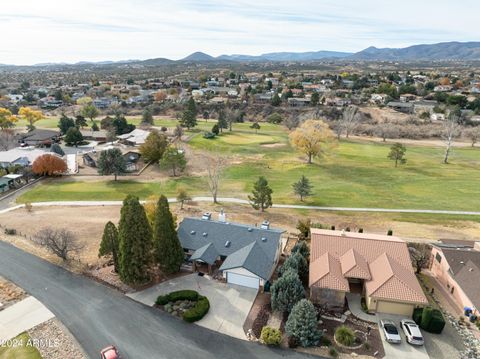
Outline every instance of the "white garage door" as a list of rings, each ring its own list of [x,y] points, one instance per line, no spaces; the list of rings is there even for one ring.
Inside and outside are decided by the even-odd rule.
[[[232,284],[236,284],[242,286],[258,289],[259,287],[259,278],[251,277],[235,273],[229,272],[227,272],[227,282]]]

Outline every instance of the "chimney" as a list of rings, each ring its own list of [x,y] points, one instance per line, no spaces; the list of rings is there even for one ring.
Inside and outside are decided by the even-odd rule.
[[[343,229],[341,232],[341,236],[346,236],[346,231]]]
[[[480,251],[480,242],[475,242],[474,245],[473,249],[476,251]]]
[[[211,214],[210,212],[206,212],[202,215],[202,219],[205,220],[211,220]]]
[[[261,229],[264,229],[268,230],[270,226],[270,222],[268,220],[264,220],[261,225]]]
[[[218,219],[220,222],[224,222],[225,224],[226,220],[226,214],[224,212],[223,208],[222,208],[219,214]]]

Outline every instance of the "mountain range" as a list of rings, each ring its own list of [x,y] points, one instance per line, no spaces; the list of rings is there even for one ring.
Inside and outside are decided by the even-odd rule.
[[[33,65],[41,67],[58,66],[93,65],[99,66],[106,65],[137,64],[146,66],[165,65],[177,63],[203,63],[226,62],[305,62],[322,60],[371,61],[434,61],[449,60],[480,61],[480,42],[442,42],[444,43],[416,45],[403,48],[383,48],[369,47],[356,53],[329,51],[291,52],[277,52],[267,53],[260,55],[246,55],[242,54],[222,55],[215,57],[203,52],[195,52],[184,58],[176,61],[164,58],[155,58],[144,60],[135,60],[113,61],[90,62],[84,61],[69,65],[64,63],[45,63]],[[0,67],[13,66],[0,64]]]

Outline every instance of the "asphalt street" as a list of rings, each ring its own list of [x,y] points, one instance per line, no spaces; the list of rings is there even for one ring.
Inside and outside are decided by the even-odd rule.
[[[0,275],[21,287],[42,302],[73,334],[90,358],[98,358],[100,350],[104,347],[113,344],[118,347],[124,358],[154,359],[159,358],[177,359],[192,358],[204,359],[219,358],[304,358],[309,357],[290,350],[275,349],[258,344],[233,338],[193,324],[189,324],[158,310],[136,302],[119,292],[80,275],[76,275],[8,244],[0,241]]]

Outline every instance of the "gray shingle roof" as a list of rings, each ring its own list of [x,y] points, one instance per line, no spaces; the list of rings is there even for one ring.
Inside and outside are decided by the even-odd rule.
[[[196,250],[191,257],[191,260],[201,260],[209,264],[214,264],[219,254],[215,247],[212,243],[209,243],[204,246]]]
[[[283,230],[275,229],[264,229],[247,225],[195,218],[186,218],[179,224],[178,235],[183,248],[195,251],[202,249],[201,254],[194,254],[197,256],[203,255],[204,247],[211,243],[220,256],[228,257],[225,261],[232,269],[240,266],[266,279],[264,276],[269,276],[273,265]],[[233,258],[229,257],[233,254]],[[268,270],[264,268],[268,266]]]
[[[220,268],[221,271],[241,267],[246,269],[264,279],[268,280],[271,274],[274,261],[268,257],[257,242],[252,242],[252,243],[242,248],[228,256]]]

